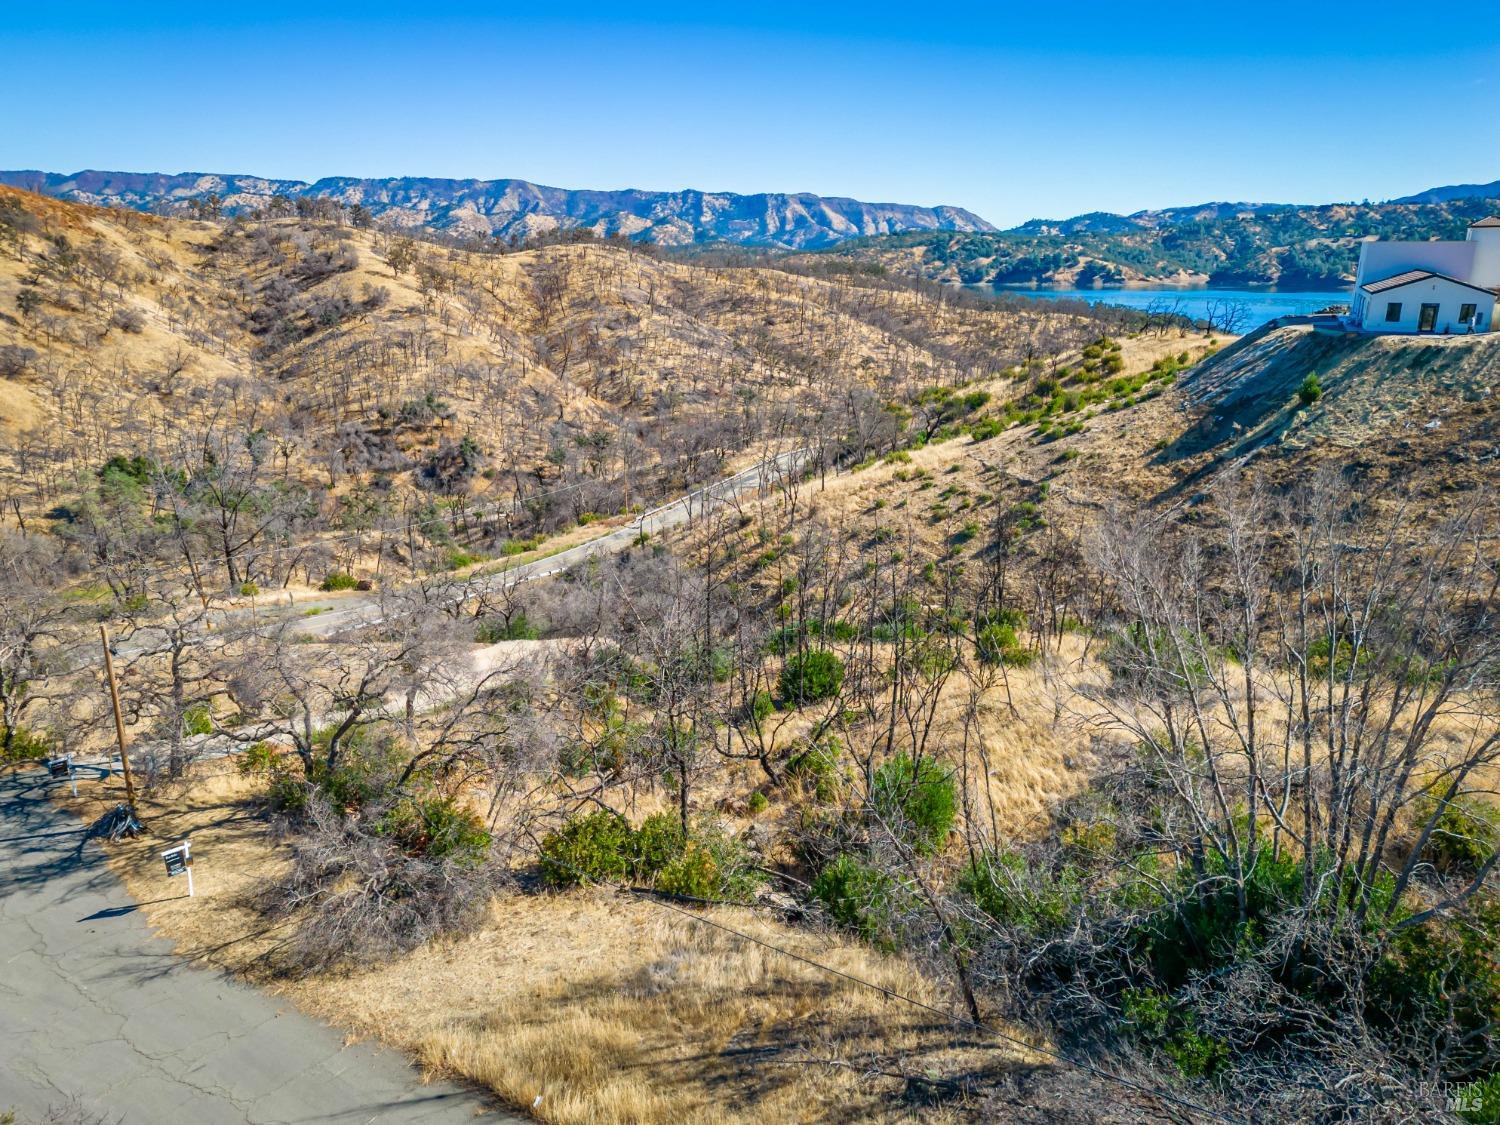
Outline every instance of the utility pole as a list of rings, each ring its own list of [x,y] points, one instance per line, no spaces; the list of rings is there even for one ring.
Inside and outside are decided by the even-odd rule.
[[[126,801],[131,810],[135,810],[135,794],[132,775],[128,759],[126,739],[117,685],[112,658],[107,627],[101,623],[100,632],[103,648],[105,669],[112,703],[114,721],[122,764],[122,771],[126,788]]]

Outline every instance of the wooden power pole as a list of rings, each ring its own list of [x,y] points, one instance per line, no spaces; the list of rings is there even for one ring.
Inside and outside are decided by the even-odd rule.
[[[125,783],[127,804],[133,811],[135,807],[135,794],[132,775],[129,763],[125,732],[107,627],[101,623],[100,632],[103,647],[104,663],[111,699],[114,721],[122,764],[122,772]]]

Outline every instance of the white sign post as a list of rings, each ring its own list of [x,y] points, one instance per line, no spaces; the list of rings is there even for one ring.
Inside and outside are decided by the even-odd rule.
[[[185,841],[161,853],[166,869],[169,878],[185,874],[187,879],[188,896],[192,897],[194,892],[192,867],[193,861],[190,850],[190,840]]]

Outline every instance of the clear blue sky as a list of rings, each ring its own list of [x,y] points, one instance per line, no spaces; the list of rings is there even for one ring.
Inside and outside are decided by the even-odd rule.
[[[305,179],[335,174],[518,177],[565,187],[809,191],[874,200],[963,205],[1005,226],[1029,218],[1225,199],[1309,202],[1392,197],[1439,184],[1500,179],[1500,24],[1486,6],[1362,3],[1005,4],[800,4],[516,5],[211,3],[79,3],[7,3],[0,24],[6,96],[0,115],[0,167],[240,172]]]

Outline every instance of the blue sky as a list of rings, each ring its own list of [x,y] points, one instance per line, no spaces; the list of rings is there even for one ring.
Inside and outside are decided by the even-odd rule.
[[[0,54],[7,72],[5,109],[0,112],[0,167],[242,172],[305,179],[335,174],[518,177],[566,187],[808,191],[882,201],[961,204],[1002,225],[1093,210],[1123,211],[1216,199],[1310,202],[1392,197],[1439,184],[1500,179],[1500,32],[1484,10],[1404,4],[986,4],[605,5],[501,5],[293,4],[103,4],[85,0],[0,11]]]

